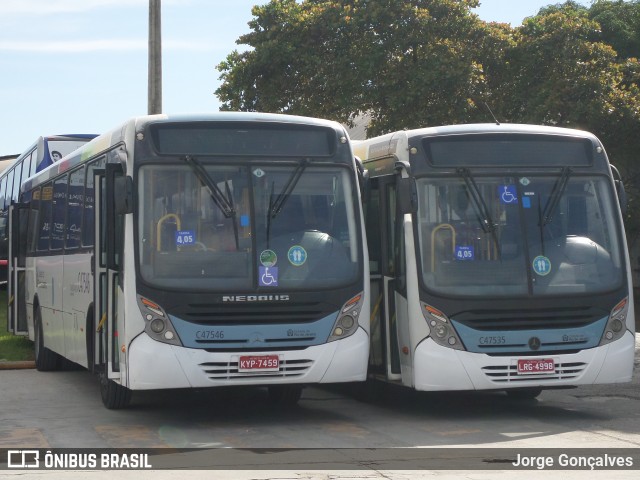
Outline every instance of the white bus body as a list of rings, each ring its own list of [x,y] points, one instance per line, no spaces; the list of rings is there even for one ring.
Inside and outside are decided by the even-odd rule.
[[[364,199],[372,278],[371,376],[421,390],[505,390],[515,396],[536,396],[544,388],[571,387],[584,384],[627,382],[631,380],[634,352],[634,310],[630,267],[618,197],[624,198],[622,183],[613,173],[602,144],[592,135],[583,131],[525,125],[463,125],[402,131],[354,143],[354,152],[363,162],[371,181],[370,194]]]

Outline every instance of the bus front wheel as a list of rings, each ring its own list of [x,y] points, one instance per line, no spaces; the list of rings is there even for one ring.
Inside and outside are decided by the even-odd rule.
[[[37,371],[52,371],[58,369],[60,359],[59,355],[44,346],[44,341],[42,319],[40,308],[38,306],[35,311],[35,316],[34,321],[35,327],[34,332],[35,336],[34,340],[35,356],[35,363]]]
[[[302,386],[296,385],[277,385],[268,387],[268,395],[269,403],[279,407],[287,407],[296,405],[301,397],[302,391]]]
[[[542,388],[517,388],[515,389],[506,390],[507,395],[511,398],[518,400],[532,400],[538,397],[542,393]]]
[[[107,378],[106,374],[102,373],[100,376],[100,387],[102,400],[105,407],[109,409],[119,409],[126,408],[130,403],[132,395],[132,391],[125,387],[116,383],[112,380]]]

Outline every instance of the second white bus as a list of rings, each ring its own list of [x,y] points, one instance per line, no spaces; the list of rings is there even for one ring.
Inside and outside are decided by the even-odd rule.
[[[635,348],[633,290],[620,205],[625,203],[622,184],[609,163],[603,145],[595,136],[583,131],[527,125],[490,125],[436,127],[398,132],[360,142],[353,147],[371,177],[370,193],[364,198],[371,265],[372,312],[370,376],[421,390],[505,390],[512,396],[535,397],[545,388],[571,387],[585,384],[627,382],[631,380]]]

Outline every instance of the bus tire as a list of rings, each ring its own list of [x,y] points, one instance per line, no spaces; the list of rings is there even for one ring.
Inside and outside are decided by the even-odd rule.
[[[112,380],[107,378],[106,374],[102,373],[100,376],[100,386],[102,401],[104,405],[107,409],[119,409],[126,408],[130,403],[132,395],[132,391],[125,387],[116,383]]]
[[[529,387],[531,388],[518,388],[514,389],[506,390],[507,395],[511,398],[517,400],[532,400],[538,397],[542,393],[542,388]]]
[[[34,313],[34,335],[35,363],[37,371],[51,371],[59,369],[60,360],[60,356],[44,346],[44,339],[41,312],[39,306],[37,306]]]
[[[277,385],[268,387],[268,399],[270,404],[279,407],[288,407],[295,406],[301,398],[303,386],[297,385]]]
[[[95,371],[95,334],[93,316],[93,310],[89,309],[88,315],[86,323],[86,342],[87,364],[87,368],[89,372],[94,373]]]

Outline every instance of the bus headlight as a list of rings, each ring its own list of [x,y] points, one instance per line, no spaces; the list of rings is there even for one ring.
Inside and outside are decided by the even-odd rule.
[[[464,350],[464,347],[448,317],[441,311],[425,303],[421,302],[421,304],[423,315],[430,329],[432,339],[439,345],[459,350]]]
[[[363,303],[364,296],[362,292],[355,296],[345,303],[339,311],[338,316],[327,341],[329,342],[345,338],[355,333],[359,325],[358,320]]]
[[[628,297],[626,297],[617,304],[611,311],[600,342],[600,345],[605,345],[617,340],[623,336],[626,330],[625,328],[629,305]]]
[[[145,332],[153,339],[160,342],[180,346],[182,345],[176,332],[168,316],[162,307],[142,296],[138,296],[138,305],[143,317],[145,320]]]

